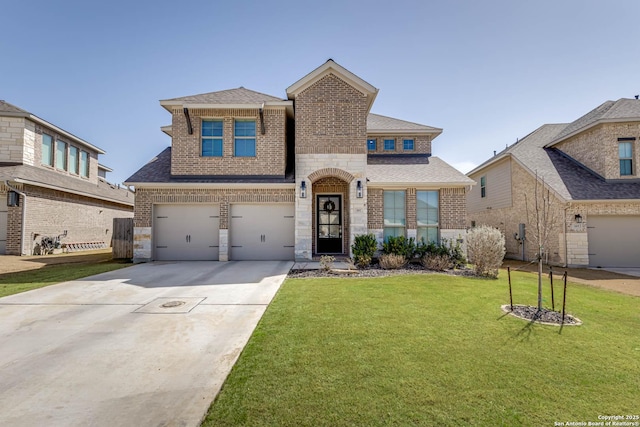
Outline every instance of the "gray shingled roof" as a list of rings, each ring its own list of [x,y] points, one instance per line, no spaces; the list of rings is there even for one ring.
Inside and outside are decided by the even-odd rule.
[[[135,184],[136,183],[258,183],[292,183],[296,181],[293,173],[289,173],[285,176],[249,176],[245,175],[231,176],[171,176],[171,147],[168,147],[160,153],[125,181],[125,183]]]
[[[129,191],[125,188],[119,188],[102,180],[98,180],[97,184],[38,167],[27,165],[0,165],[0,182],[8,181],[23,181],[32,185],[41,185],[48,188],[53,187],[62,191],[68,190],[73,192],[80,193],[100,199],[118,202],[132,206],[134,203],[134,194]]]
[[[3,100],[0,100],[0,112],[7,113],[12,113],[28,115],[30,113],[18,107]]]
[[[371,113],[367,116],[367,129],[369,132],[376,131],[394,131],[398,130],[407,131],[418,131],[441,132],[442,129],[406,121],[389,117]]]
[[[542,126],[518,142],[487,161],[470,172],[474,174],[498,159],[511,155],[534,174],[536,174],[558,194],[566,200],[597,200],[640,199],[640,180],[633,180],[608,182],[600,176],[560,151],[553,148],[545,148],[552,141],[557,140],[559,134],[564,133],[564,129],[572,124],[548,124]]]
[[[557,135],[548,145],[552,145],[557,143],[576,132],[584,130],[602,121],[615,121],[627,119],[634,120],[640,120],[640,100],[623,98],[616,101],[607,101],[581,117],[566,126],[564,130]]]
[[[267,101],[284,101],[280,98],[241,87],[239,88],[219,91],[193,95],[168,99],[161,101],[179,101],[187,103],[216,104],[246,104],[259,103]]]
[[[367,164],[366,174],[370,184],[415,184],[413,183],[440,185],[440,184],[473,185],[474,181],[442,160],[437,157],[429,157],[427,163],[410,163],[402,164],[399,158],[397,163],[391,164]]]

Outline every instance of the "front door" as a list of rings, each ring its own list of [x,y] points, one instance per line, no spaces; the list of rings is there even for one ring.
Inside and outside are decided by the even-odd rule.
[[[317,235],[317,244],[316,253],[334,253],[339,254],[343,252],[342,229],[342,195],[317,195],[317,225],[316,229]]]

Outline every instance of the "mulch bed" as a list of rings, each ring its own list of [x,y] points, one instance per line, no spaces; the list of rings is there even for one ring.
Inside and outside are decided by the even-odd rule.
[[[551,325],[558,325],[577,326],[582,324],[581,320],[569,314],[565,314],[564,322],[563,320],[561,312],[554,311],[544,308],[539,311],[537,307],[520,305],[514,305],[512,311],[510,305],[502,305],[502,310],[516,317],[536,323]]]
[[[438,271],[426,270],[421,264],[410,263],[401,269],[389,270],[382,269],[377,263],[363,269],[341,270],[334,269],[330,270],[311,270],[293,269],[289,271],[288,278],[295,278],[340,277],[382,277],[398,275],[415,274],[444,274],[462,276],[476,276],[472,269],[463,269],[447,270],[442,272]]]

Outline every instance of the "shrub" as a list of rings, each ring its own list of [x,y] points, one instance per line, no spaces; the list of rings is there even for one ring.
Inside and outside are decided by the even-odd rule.
[[[326,271],[331,270],[333,266],[333,262],[335,261],[335,257],[330,255],[322,255],[320,259],[320,265],[322,269]]]
[[[416,247],[416,252],[420,258],[423,265],[427,268],[432,269],[425,265],[424,258],[428,256],[430,258],[438,256],[448,260],[450,266],[445,268],[458,268],[462,267],[467,263],[460,244],[457,240],[454,245],[453,240],[449,240],[443,239],[442,243],[438,244],[434,242],[425,243],[424,241],[420,242]]]
[[[379,262],[380,266],[384,269],[398,269],[402,267],[406,264],[407,260],[403,255],[394,254],[388,253],[390,254],[382,254],[379,258]]]
[[[437,271],[443,271],[454,267],[451,257],[447,255],[427,254],[420,259],[422,265],[427,269]]]
[[[359,267],[365,267],[369,265],[378,247],[377,240],[373,234],[355,235],[354,243],[351,247],[353,253],[354,263]]]
[[[505,253],[505,240],[503,234],[497,229],[484,225],[470,230],[467,237],[467,249],[470,260],[474,265],[475,271],[477,275],[497,278],[498,274],[498,270],[502,263]]]
[[[383,254],[390,254],[403,256],[407,260],[411,259],[415,256],[416,250],[416,246],[414,237],[408,239],[403,236],[389,236],[382,245],[382,250]]]

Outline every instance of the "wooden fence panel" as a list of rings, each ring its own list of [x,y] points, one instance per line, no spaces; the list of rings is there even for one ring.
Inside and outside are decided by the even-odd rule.
[[[134,223],[133,218],[113,218],[113,232],[112,255],[114,259],[133,259],[133,235]]]

